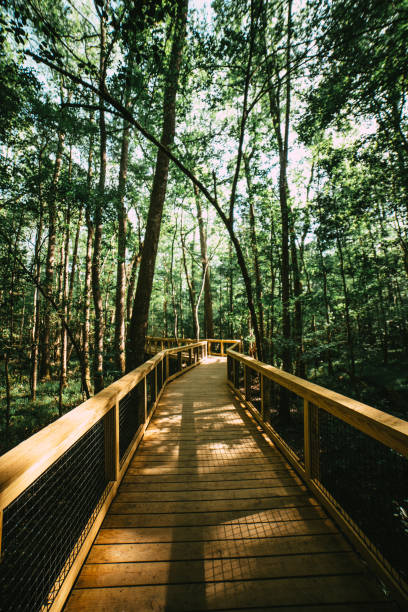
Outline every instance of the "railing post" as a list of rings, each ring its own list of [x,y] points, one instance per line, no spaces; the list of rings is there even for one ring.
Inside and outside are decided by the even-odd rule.
[[[192,349],[190,348],[188,349],[189,355],[189,366],[192,365],[193,362],[192,357]]]
[[[319,478],[319,432],[318,409],[316,406],[310,404],[308,400],[304,399],[304,452],[305,470],[307,478],[312,479]]]
[[[169,355],[170,354],[166,353],[165,358],[165,379],[166,381],[169,377]]]
[[[157,375],[158,365],[157,363],[154,369],[155,375],[155,395],[153,405],[154,405],[157,399],[158,391],[158,386]]]
[[[226,355],[224,353],[224,342],[221,338],[221,356],[222,356]]]
[[[264,389],[264,378],[263,374],[259,374],[260,384],[260,388],[261,408],[261,416],[263,422],[265,419],[265,408]]]
[[[115,404],[103,418],[104,420],[104,436],[105,458],[105,472],[107,480],[112,481],[118,480],[119,476],[119,403],[116,398]]]

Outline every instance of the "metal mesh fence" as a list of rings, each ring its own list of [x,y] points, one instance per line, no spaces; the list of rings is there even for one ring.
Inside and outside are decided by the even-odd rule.
[[[251,368],[247,367],[247,375],[246,387],[247,401],[251,402],[257,411],[261,412],[261,399],[260,378],[260,374]]]
[[[147,392],[147,414],[150,414],[154,404],[156,398],[155,381],[155,368],[146,376]]]
[[[164,366],[165,362],[163,358],[157,366],[157,393],[159,394],[163,386],[164,378],[163,371],[164,373]]]
[[[229,381],[233,383],[233,360],[228,354],[227,359],[227,376]]]
[[[171,354],[167,357],[169,357],[169,376],[171,376],[179,371],[179,361],[178,354]]]
[[[408,460],[403,456],[323,410],[318,410],[318,434],[320,446],[318,457],[317,475],[320,481],[328,493],[334,498],[391,565],[407,579],[408,572]]]
[[[5,612],[23,611],[30,612],[50,608],[84,541],[109,490],[105,472],[103,420],[99,422],[47,470],[26,490],[4,510],[0,583],[0,608]]]
[[[295,394],[280,386],[280,385],[265,377],[264,380],[264,402],[265,420],[269,422],[273,428],[287,446],[295,455],[301,463],[304,461],[304,414],[303,399]]]
[[[124,459],[125,454],[139,427],[144,421],[144,380],[137,385],[123,398],[119,401],[119,456],[120,460]]]
[[[210,345],[210,353],[214,355],[220,355],[221,353],[221,343],[219,342],[211,342]]]

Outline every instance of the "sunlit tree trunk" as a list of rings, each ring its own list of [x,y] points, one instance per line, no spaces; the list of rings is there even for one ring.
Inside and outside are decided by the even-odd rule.
[[[145,234],[147,238],[144,243],[135,298],[135,303],[129,328],[129,334],[127,344],[127,369],[132,369],[144,362],[144,351],[148,322],[148,317],[155,265],[161,225],[162,213],[166,194],[169,165],[169,157],[159,148],[157,157]],[[164,93],[163,108],[163,119],[161,139],[161,144],[167,148],[171,148],[174,140],[176,121],[176,97],[186,31],[188,0],[177,0],[177,12],[174,27],[174,35]]]

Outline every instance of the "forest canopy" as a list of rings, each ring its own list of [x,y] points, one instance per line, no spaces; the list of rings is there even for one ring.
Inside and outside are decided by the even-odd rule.
[[[0,0],[0,378],[2,450],[6,450],[145,360],[145,335],[196,338],[242,338],[246,349],[266,362],[406,418],[408,348],[408,175],[407,90],[408,6],[405,0],[161,0]]]

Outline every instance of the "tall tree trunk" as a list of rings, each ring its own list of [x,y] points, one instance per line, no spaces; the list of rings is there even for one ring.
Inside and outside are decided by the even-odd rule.
[[[85,372],[84,375],[88,389],[91,389],[90,357],[89,352],[90,322],[91,292],[92,260],[93,226],[91,218],[90,204],[92,175],[93,171],[92,167],[93,159],[93,134],[90,135],[88,156],[87,187],[88,201],[85,210],[85,219],[87,230],[87,236],[85,262],[84,302],[83,325],[82,335],[83,337],[83,355]],[[89,122],[93,123],[93,114],[91,113]]]
[[[190,303],[193,323],[193,336],[198,342],[200,329],[198,317],[198,312],[196,309],[196,301],[195,290],[192,275],[190,276],[187,263],[186,252],[185,236],[183,235],[182,226],[180,229],[180,234],[182,249],[182,258],[185,275],[187,283]]]
[[[69,283],[69,254],[70,232],[70,223],[71,219],[70,210],[70,203],[68,202],[65,224],[65,233],[63,267],[62,300],[61,307],[65,321],[68,322],[68,305]],[[68,353],[67,338],[68,340],[66,325],[61,325],[61,353],[60,372],[59,395],[59,415],[62,416],[63,402],[62,394],[67,382],[67,361]]]
[[[53,176],[48,196],[48,241],[44,289],[50,296],[53,291],[54,272],[55,268],[55,262],[57,211],[56,207],[57,191],[61,171],[63,152],[64,148],[65,134],[60,130],[58,134],[58,141]],[[43,332],[41,340],[41,353],[40,376],[43,379],[49,379],[51,375],[50,342],[51,330],[51,308],[47,301],[44,305],[44,311]]]
[[[134,297],[134,291],[136,283],[137,272],[141,257],[141,247],[140,250],[135,252],[131,260],[127,294],[126,301],[126,305],[127,321],[131,321],[133,307]]]
[[[296,344],[295,365],[295,371],[296,375],[304,379],[306,375],[305,363],[302,357],[304,349],[303,344],[303,323],[301,298],[302,292],[302,286],[298,261],[297,252],[294,223],[292,219],[290,226],[290,241],[291,257],[293,276],[294,314],[293,337]]]
[[[94,370],[93,374],[94,382],[94,390],[96,394],[104,387],[103,368],[104,334],[103,305],[101,290],[100,277],[102,238],[102,213],[105,189],[107,161],[106,152],[106,147],[107,139],[104,106],[102,95],[99,100],[100,161],[98,191],[98,196],[95,203],[94,222],[94,240],[92,264],[92,290],[93,296],[95,317],[94,324],[94,333],[95,337],[94,348]],[[106,24],[103,12],[100,16],[100,77],[99,88],[102,93],[105,89],[105,77],[106,67],[105,63],[106,41]]]
[[[249,200],[249,215],[250,237],[255,283],[255,291],[259,320],[259,326],[264,355],[265,353],[265,341],[264,318],[264,314],[262,298],[263,291],[260,268],[259,261],[257,241],[255,219],[255,215],[252,192],[252,186],[248,156],[244,154],[244,160],[245,174],[247,185]]]
[[[344,263],[343,249],[341,243],[338,230],[336,232],[336,240],[340,263],[340,270],[342,281],[343,291],[345,303],[345,313],[347,337],[347,342],[349,355],[350,371],[352,384],[355,384],[355,368],[354,345],[351,323],[350,310],[350,301],[346,281]]]
[[[148,322],[148,318],[157,251],[160,233],[162,214],[166,194],[169,164],[169,157],[160,149],[158,150],[146,228],[146,235],[140,267],[133,311],[129,331],[127,346],[127,369],[132,369],[144,362],[144,351]],[[166,81],[163,105],[163,119],[161,143],[165,148],[171,148],[174,140],[176,111],[176,97],[184,43],[186,34],[188,0],[177,0],[177,13],[174,28],[174,34],[169,65],[169,70]]]
[[[36,396],[38,380],[38,368],[40,328],[40,296],[38,286],[40,279],[41,270],[40,249],[42,239],[44,206],[42,190],[42,186],[40,183],[39,190],[39,216],[36,235],[34,254],[35,284],[33,302],[33,316],[32,339],[31,361],[30,384],[30,400],[36,401]],[[39,176],[41,171],[41,160],[39,166]]]
[[[202,212],[201,203],[200,201],[198,187],[194,184],[194,190],[200,241],[201,261],[204,280],[204,334],[205,338],[213,338],[214,334],[213,311],[210,277],[210,269],[207,251],[207,239]]]
[[[130,125],[125,119],[123,122],[123,129],[119,175],[118,193],[119,197],[118,204],[118,241],[117,264],[116,294],[115,301],[115,327],[114,348],[116,368],[121,375],[125,374],[125,306],[126,284],[126,247],[127,213],[125,203],[125,192],[127,175]],[[128,75],[125,94],[125,104],[126,108],[130,108],[130,75],[132,68],[132,55],[130,54],[128,61]]]

